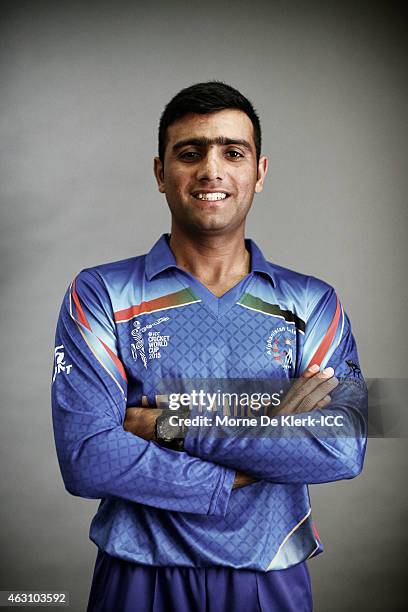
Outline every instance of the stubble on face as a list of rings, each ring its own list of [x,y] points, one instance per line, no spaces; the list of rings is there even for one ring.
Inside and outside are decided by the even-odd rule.
[[[256,191],[261,191],[267,166],[266,158],[262,158],[257,165],[252,123],[248,116],[240,110],[221,110],[207,115],[190,114],[168,127],[164,166],[156,157],[155,170],[160,192],[164,192],[172,215],[172,227],[191,235],[219,235],[239,232],[243,234],[246,217],[249,211]]]

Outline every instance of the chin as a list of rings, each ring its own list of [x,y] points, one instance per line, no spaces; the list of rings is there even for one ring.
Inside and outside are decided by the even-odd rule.
[[[203,224],[199,225],[196,225],[196,233],[199,233],[209,235],[215,235],[226,234],[230,232],[233,228],[226,224]]]
[[[179,226],[188,232],[197,232],[216,231],[224,229],[228,225],[224,220],[213,218],[209,218],[203,219],[202,217],[190,216],[187,215],[182,218],[177,220]]]

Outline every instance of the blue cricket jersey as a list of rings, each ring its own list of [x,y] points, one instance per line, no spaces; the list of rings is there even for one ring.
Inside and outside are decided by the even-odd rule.
[[[361,471],[365,452],[367,396],[348,319],[333,288],[323,281],[268,263],[253,241],[245,241],[251,256],[251,273],[221,297],[216,297],[195,278],[177,266],[166,235],[162,236],[148,254],[83,270],[72,283],[64,298],[57,327],[52,390],[53,418],[57,454],[66,489],[74,495],[102,500],[90,528],[90,537],[103,552],[144,565],[201,567],[218,566],[265,571],[290,567],[321,552],[323,548],[313,522],[307,485],[355,477]],[[288,436],[276,426],[273,435],[220,435],[215,425],[188,429],[183,453],[168,449],[123,430],[126,406],[157,406],[167,402],[162,381],[190,379],[249,379],[290,381],[313,363],[333,367],[340,382],[328,407],[307,414],[341,416],[348,435],[320,436],[308,422],[297,428],[297,435]],[[232,490],[236,469],[255,476],[260,482]]]

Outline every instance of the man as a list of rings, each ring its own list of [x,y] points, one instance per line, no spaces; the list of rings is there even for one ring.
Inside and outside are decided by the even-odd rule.
[[[245,239],[245,221],[255,193],[261,192],[269,164],[261,152],[260,122],[250,102],[234,88],[218,81],[194,85],[179,92],[165,108],[159,127],[159,154],[153,164],[159,191],[165,194],[172,215],[171,234],[162,236],[148,254],[82,271],[66,293],[58,324],[53,392],[53,415],[57,451],[66,488],[74,495],[103,499],[91,526],[90,537],[99,547],[88,610],[141,611],[311,611],[311,587],[305,560],[321,552],[322,546],[312,520],[307,484],[351,478],[361,472],[365,450],[365,386],[358,365],[356,347],[347,318],[333,289],[322,281],[268,263],[254,242]],[[214,396],[189,384],[214,380],[227,387],[229,382],[246,380],[245,390],[255,383],[278,381],[278,402],[272,401],[257,415],[253,394],[245,409],[254,419],[250,427],[209,419],[194,426],[193,418],[210,414],[204,400]],[[287,436],[289,416],[331,417],[331,426],[318,427],[301,419]],[[277,419],[272,433],[265,435],[262,418]],[[221,402],[222,414],[243,414],[235,409]],[[170,400],[186,407],[182,414],[170,410]]]

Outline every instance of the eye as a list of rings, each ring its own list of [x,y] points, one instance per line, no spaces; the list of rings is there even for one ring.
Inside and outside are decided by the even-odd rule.
[[[226,153],[227,156],[233,159],[237,159],[243,157],[244,157],[242,153],[236,150],[228,150]]]
[[[196,151],[185,151],[179,155],[179,158],[185,161],[194,161],[199,158],[200,154]]]

